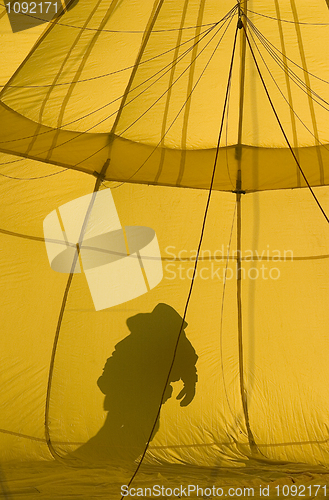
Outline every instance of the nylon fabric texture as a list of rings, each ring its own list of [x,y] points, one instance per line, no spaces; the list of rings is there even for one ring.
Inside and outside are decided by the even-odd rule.
[[[327,485],[329,460],[328,411],[328,314],[329,228],[303,177],[301,168],[325,214],[329,214],[328,82],[329,12],[326,0],[243,1],[165,0],[81,0],[53,21],[12,34],[7,14],[0,12],[1,72],[0,90],[1,328],[0,498],[120,498],[147,446],[147,451],[131,487],[195,485],[239,488],[271,486],[270,498],[277,498],[275,487],[296,485]],[[129,227],[151,228],[155,233],[160,251],[163,276],[160,283],[134,299],[97,311],[85,273],[54,272],[48,259],[43,222],[51,212],[59,214],[62,206],[92,193],[96,196],[110,191],[126,239]],[[297,165],[269,103],[243,32],[240,28],[230,84],[228,77],[239,13],[284,131],[301,167]],[[186,318],[182,321],[196,259],[197,267]],[[213,169],[215,173],[209,208],[205,211]],[[58,217],[64,236],[69,219]],[[108,287],[118,294],[118,283],[109,279]],[[200,230],[205,221],[205,229],[199,254]],[[98,223],[107,225],[105,211]],[[222,115],[223,132],[217,145]],[[173,367],[165,385],[172,359]],[[227,89],[227,108],[223,111]]]

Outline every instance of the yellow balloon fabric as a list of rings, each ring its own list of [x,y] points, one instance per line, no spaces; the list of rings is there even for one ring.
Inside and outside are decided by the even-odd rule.
[[[2,152],[16,154],[89,173],[100,172],[109,180],[209,189],[216,154],[237,20],[237,5],[233,0],[200,2],[152,1],[120,1],[95,3],[89,0],[80,3],[50,24],[21,67],[14,74],[1,94],[1,116],[0,148]],[[329,45],[329,11],[325,0],[314,2],[302,1],[266,2],[255,0],[246,3],[244,20],[251,46],[283,128],[311,186],[328,185],[327,101],[329,73],[324,48]],[[283,135],[264,90],[249,45],[244,48],[244,29],[240,29],[226,114],[213,189],[231,191],[236,188],[237,173],[241,161],[242,190],[251,191],[301,187],[306,184]],[[108,157],[111,162],[102,170]]]
[[[324,484],[329,464],[328,418],[329,226],[313,196],[327,216],[329,212],[328,93],[329,2],[243,0],[241,18],[283,130],[285,139],[264,89],[243,29],[237,30],[239,10],[235,1],[120,0],[82,1],[50,23],[12,34],[6,14],[0,17],[0,41],[7,45],[0,96],[1,314],[2,326],[0,420],[0,461],[7,464],[0,476],[3,495],[15,494],[43,498],[120,498],[142,456],[143,464],[136,479],[138,486],[186,484],[265,487],[271,483],[271,499],[296,475],[298,484]],[[122,228],[141,226],[154,230],[160,249],[163,277],[160,283],[138,297],[110,308],[96,310],[84,272],[55,272],[49,263],[42,221],[50,214],[73,200],[110,190]],[[236,29],[237,41],[230,86],[228,80]],[[59,216],[63,239],[66,228]],[[118,283],[109,280],[108,286],[114,289]]]

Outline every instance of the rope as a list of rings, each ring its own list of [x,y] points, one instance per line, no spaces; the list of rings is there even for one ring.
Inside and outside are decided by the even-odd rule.
[[[231,81],[233,65],[237,39],[238,27],[236,28],[231,60],[224,104],[220,128],[218,140],[212,175],[203,220],[201,231],[192,278],[188,295],[185,306],[184,312],[180,329],[175,347],[172,361],[169,370],[168,375],[161,398],[158,411],[156,417],[143,453],[141,457],[140,461],[127,486],[129,489],[129,487],[136,476],[142,464],[154,432],[161,410],[162,401],[163,401],[166,389],[174,363],[179,341],[180,339],[183,328],[194,284],[199,255],[204,235],[205,228],[212,192],[216,170],[219,151],[224,122],[225,118],[225,114],[228,98],[230,82]],[[123,500],[124,496],[120,498]]]
[[[266,84],[262,75],[257,61],[253,50],[248,36],[244,24],[243,27],[249,47],[259,75],[270,104],[278,123],[280,128],[289,148],[294,159],[308,187],[310,191],[320,210],[328,223],[329,223],[329,219],[318,199],[313,190],[302,168],[298,159],[295,154],[287,136],[274,105],[267,88]]]

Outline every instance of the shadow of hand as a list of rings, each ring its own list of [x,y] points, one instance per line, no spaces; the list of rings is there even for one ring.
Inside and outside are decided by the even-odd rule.
[[[187,406],[190,404],[193,399],[195,395],[195,385],[190,386],[188,387],[184,385],[183,389],[179,393],[176,398],[178,400],[183,399],[179,402],[181,407]]]

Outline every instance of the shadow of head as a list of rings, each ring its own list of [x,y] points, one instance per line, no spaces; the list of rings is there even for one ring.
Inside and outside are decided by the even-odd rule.
[[[163,331],[168,336],[178,336],[181,330],[183,331],[188,325],[174,308],[164,303],[159,303],[151,313],[140,313],[127,319],[126,323],[131,332],[140,332],[145,330],[149,330],[153,331],[154,335],[158,335]]]

